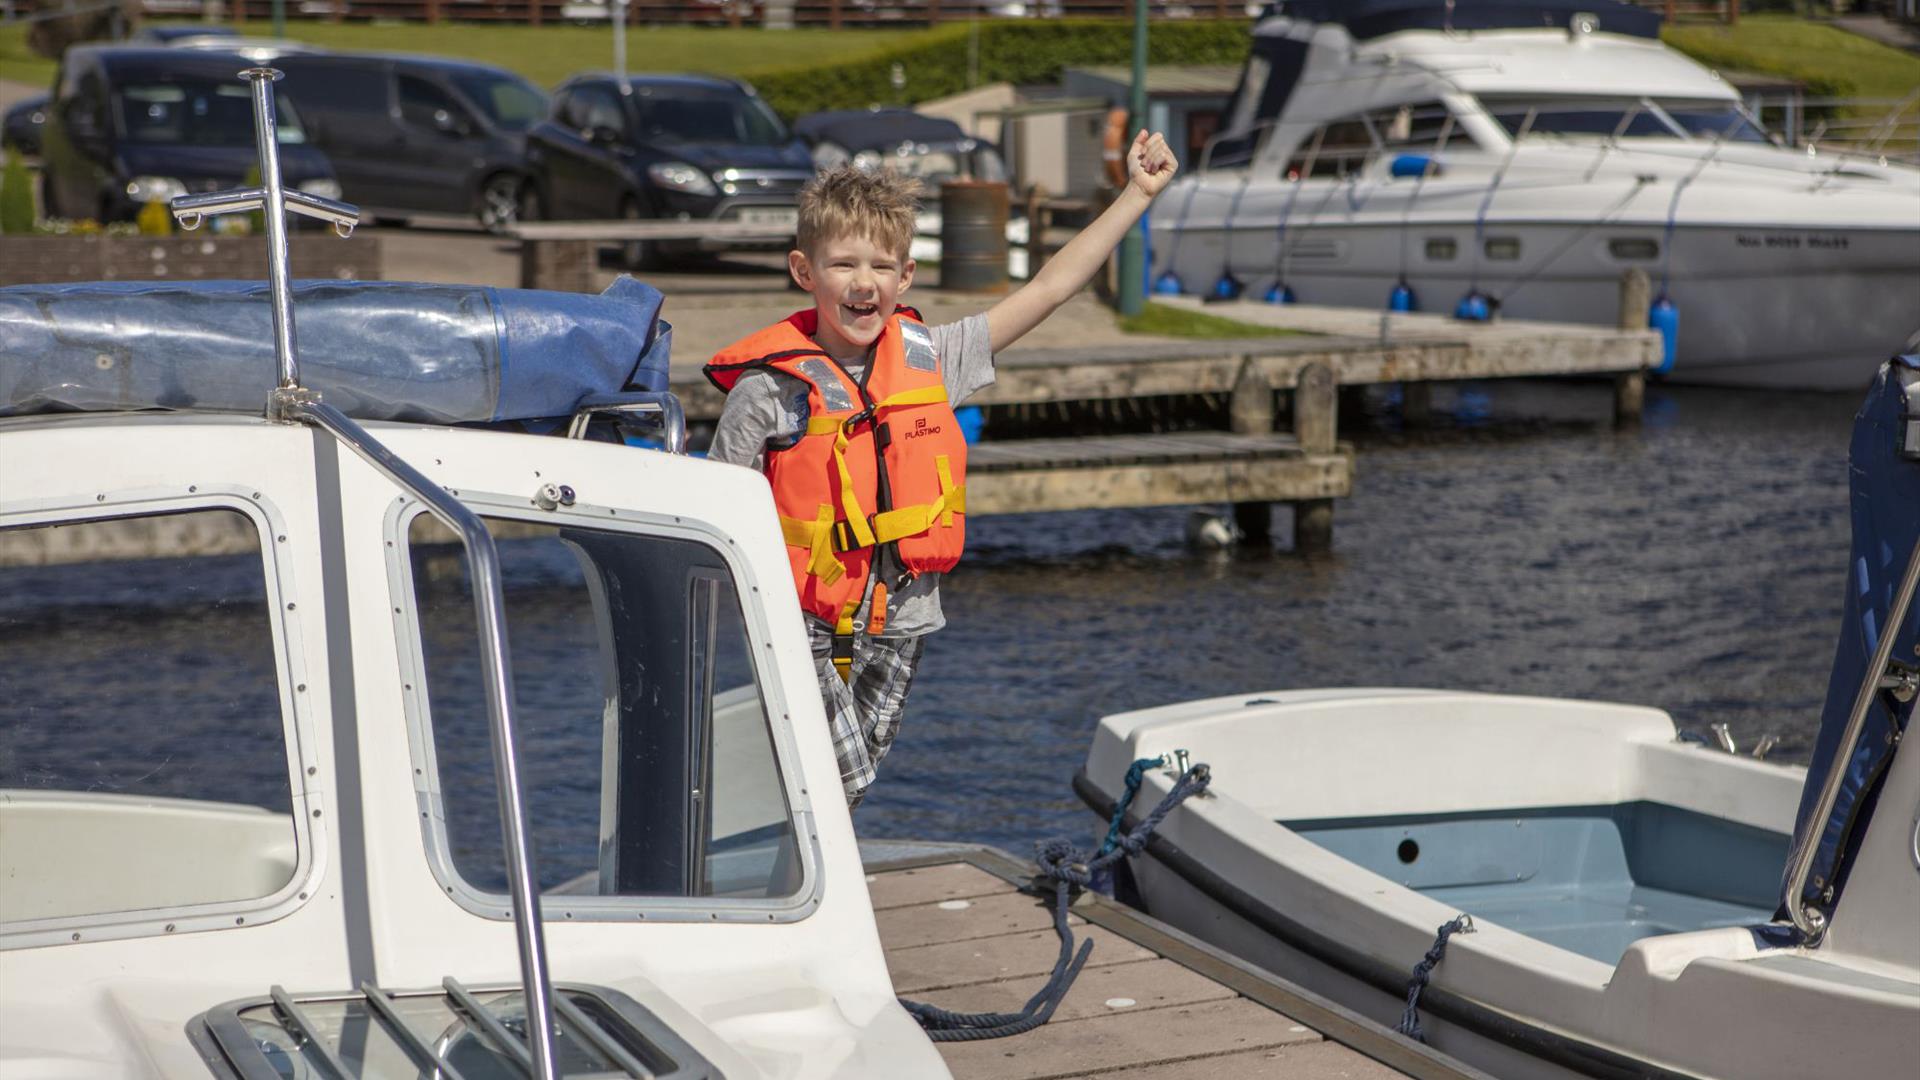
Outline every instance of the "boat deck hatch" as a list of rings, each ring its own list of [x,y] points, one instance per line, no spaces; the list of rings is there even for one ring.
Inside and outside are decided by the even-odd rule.
[[[1647,936],[1765,923],[1773,916],[1778,879],[1786,858],[1787,836],[1663,804],[1636,802],[1616,805],[1530,808],[1489,812],[1281,822],[1299,835],[1352,862],[1472,916],[1611,965],[1632,942]]]
[[[525,1012],[519,988],[470,989],[449,977],[435,990],[391,991],[366,984],[357,992],[291,996],[276,985],[267,997],[245,999],[215,1007],[189,1024],[189,1029],[214,1074],[239,1080],[463,1080],[520,1080],[534,1075],[526,1038]],[[557,1052],[561,1077],[648,1080],[720,1080],[721,1072],[658,1018],[628,996],[602,987],[560,985],[553,994]]]

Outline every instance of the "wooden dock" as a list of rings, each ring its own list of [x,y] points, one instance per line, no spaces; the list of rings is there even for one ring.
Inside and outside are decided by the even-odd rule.
[[[1049,1023],[1031,1032],[1003,1039],[939,1044],[956,1080],[1168,1080],[1201,1076],[1256,1080],[1487,1080],[1483,1073],[1102,896],[1082,893],[1071,908],[1074,933],[1095,942],[1089,962]],[[1058,952],[1049,901],[1020,891],[1034,868],[993,849],[953,845],[890,844],[862,844],[877,921],[898,994],[958,1011],[1017,1011],[1046,979]]]

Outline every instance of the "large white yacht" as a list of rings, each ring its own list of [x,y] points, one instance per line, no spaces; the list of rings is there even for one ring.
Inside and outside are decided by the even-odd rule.
[[[1541,0],[1524,4],[1383,0],[1344,4],[1286,1],[1256,26],[1250,58],[1223,127],[1202,165],[1163,197],[1152,219],[1152,272],[1156,289],[1205,295],[1245,293],[1319,304],[1388,307],[1396,297],[1427,310],[1613,324],[1620,317],[1621,275],[1636,266],[1652,276],[1658,324],[1678,322],[1665,366],[1680,381],[1859,391],[1920,325],[1920,169],[1888,160],[1871,140],[1865,149],[1788,148],[1769,138],[1722,77],[1659,42],[1657,15],[1610,0]]]

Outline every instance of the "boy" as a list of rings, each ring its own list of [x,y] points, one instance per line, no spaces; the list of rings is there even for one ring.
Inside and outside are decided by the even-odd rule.
[[[859,804],[892,743],[926,635],[943,626],[938,579],[958,561],[964,536],[965,446],[952,407],[994,380],[993,355],[1017,340],[1083,288],[1177,170],[1163,136],[1142,130],[1126,154],[1127,184],[1115,202],[1024,286],[982,314],[930,329],[896,300],[911,286],[915,267],[907,252],[913,233],[917,184],[889,173],[843,168],[820,175],[800,195],[796,250],[789,253],[789,272],[814,305],[719,352],[704,371],[728,397],[708,457],[764,471],[773,488],[850,809]]]

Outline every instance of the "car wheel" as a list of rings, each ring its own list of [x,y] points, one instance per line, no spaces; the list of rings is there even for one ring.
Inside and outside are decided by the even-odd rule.
[[[621,243],[622,262],[630,270],[653,269],[659,263],[657,242],[632,240]],[[631,199],[623,201],[621,216],[625,221],[640,221],[645,219],[637,202]]]
[[[522,177],[509,173],[499,173],[488,178],[480,187],[477,200],[476,216],[480,224],[489,232],[497,235],[512,229],[522,217],[523,190],[531,190]]]

